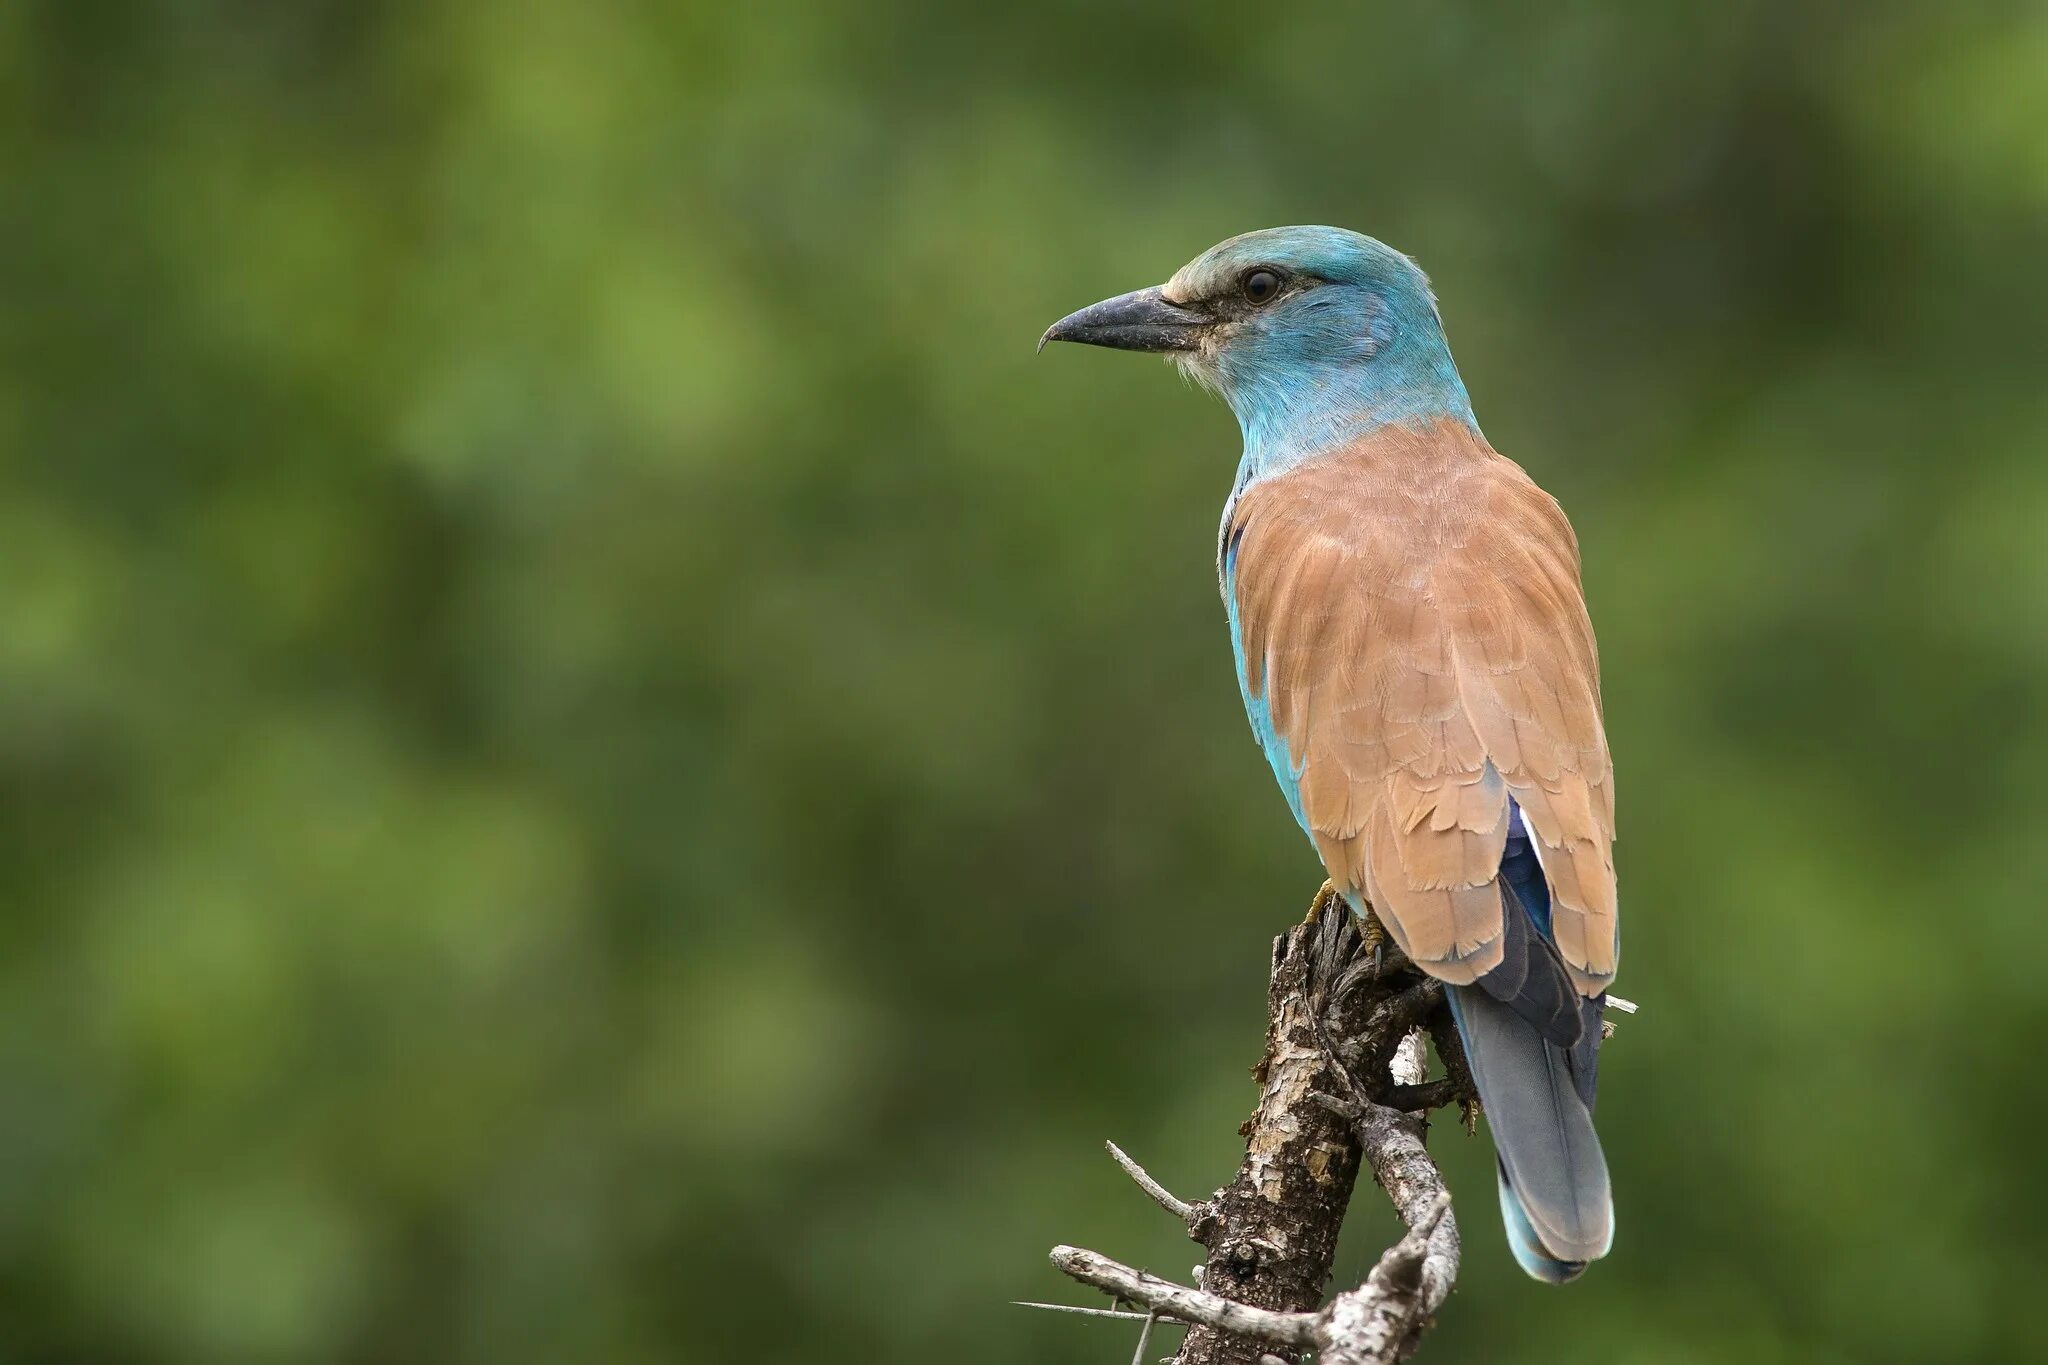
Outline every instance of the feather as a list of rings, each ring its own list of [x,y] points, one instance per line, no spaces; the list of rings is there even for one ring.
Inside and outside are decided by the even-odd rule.
[[[1481,990],[1455,986],[1448,995],[1499,1158],[1504,1208],[1511,1204],[1525,1222],[1536,1246],[1554,1262],[1579,1265],[1607,1254],[1612,1238],[1612,1203],[1607,1170],[1586,1097],[1579,1085],[1574,1051],[1547,1041],[1519,1014]]]
[[[1580,1001],[1555,947],[1538,929],[1509,881],[1503,877],[1498,886],[1504,905],[1503,964],[1479,978],[1477,983],[1491,998],[1508,1006],[1550,1044],[1574,1050],[1583,1037]]]

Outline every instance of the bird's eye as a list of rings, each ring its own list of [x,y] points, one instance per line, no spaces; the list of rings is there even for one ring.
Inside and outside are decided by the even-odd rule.
[[[1280,277],[1273,270],[1260,268],[1249,271],[1243,278],[1241,287],[1244,298],[1254,305],[1261,305],[1269,301],[1279,292],[1281,285]]]

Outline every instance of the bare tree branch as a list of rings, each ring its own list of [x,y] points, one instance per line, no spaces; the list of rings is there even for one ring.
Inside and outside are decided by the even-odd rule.
[[[1384,1254],[1361,1288],[1338,1296],[1325,1312],[1324,1365],[1357,1365],[1405,1359],[1451,1291],[1460,1264],[1461,1244],[1447,1189],[1424,1144],[1425,1119],[1381,1105],[1369,1105],[1357,1113],[1355,1124],[1366,1160],[1409,1230],[1402,1240]]]
[[[1332,1365],[1390,1365],[1411,1355],[1455,1283],[1461,1248],[1449,1196],[1425,1146],[1428,1109],[1472,1101],[1472,1088],[1439,985],[1412,967],[1368,916],[1363,927],[1326,885],[1304,922],[1274,943],[1266,1051],[1253,1074],[1261,1089],[1258,1106],[1243,1128],[1246,1154],[1234,1181],[1201,1204],[1178,1200],[1111,1143],[1110,1152],[1154,1202],[1181,1218],[1208,1253],[1199,1289],[1178,1285],[1077,1247],[1056,1247],[1051,1259],[1064,1273],[1145,1309],[1143,1319],[1190,1324],[1174,1365],[1291,1365],[1310,1349]],[[1409,1230],[1382,1255],[1364,1283],[1319,1308],[1360,1165],[1371,1170]],[[1433,1082],[1427,1078],[1423,1028],[1436,1037],[1448,1074]]]
[[[1339,1295],[1321,1317],[1318,1335],[1324,1365],[1380,1365],[1405,1358],[1450,1288],[1457,1269],[1459,1249],[1455,1225],[1449,1222],[1450,1198],[1440,1194],[1402,1239],[1382,1255],[1362,1288]],[[1447,1251],[1437,1248],[1440,1239],[1447,1243]]]

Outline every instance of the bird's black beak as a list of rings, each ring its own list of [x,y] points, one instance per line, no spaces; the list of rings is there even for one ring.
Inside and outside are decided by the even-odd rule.
[[[1211,319],[1167,301],[1159,287],[1150,287],[1105,300],[1063,318],[1044,333],[1037,348],[1041,351],[1047,342],[1063,341],[1137,351],[1164,352],[1195,349],[1200,329]]]

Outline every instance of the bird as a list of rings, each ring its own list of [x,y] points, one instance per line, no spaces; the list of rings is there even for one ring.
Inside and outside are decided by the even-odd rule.
[[[1164,283],[1103,300],[1057,321],[1040,339],[1163,354],[1229,404],[1242,429],[1243,451],[1219,527],[1217,569],[1240,689],[1253,732],[1299,825],[1354,914],[1373,914],[1415,966],[1442,982],[1498,1158],[1497,1182],[1507,1244],[1532,1278],[1564,1284],[1611,1250],[1614,1216],[1609,1170],[1592,1118],[1606,994],[1619,964],[1613,773],[1602,713],[1597,647],[1582,587],[1577,536],[1557,501],[1482,436],[1427,277],[1409,257],[1373,238],[1333,226],[1292,226],[1237,235],[1201,253]]]

